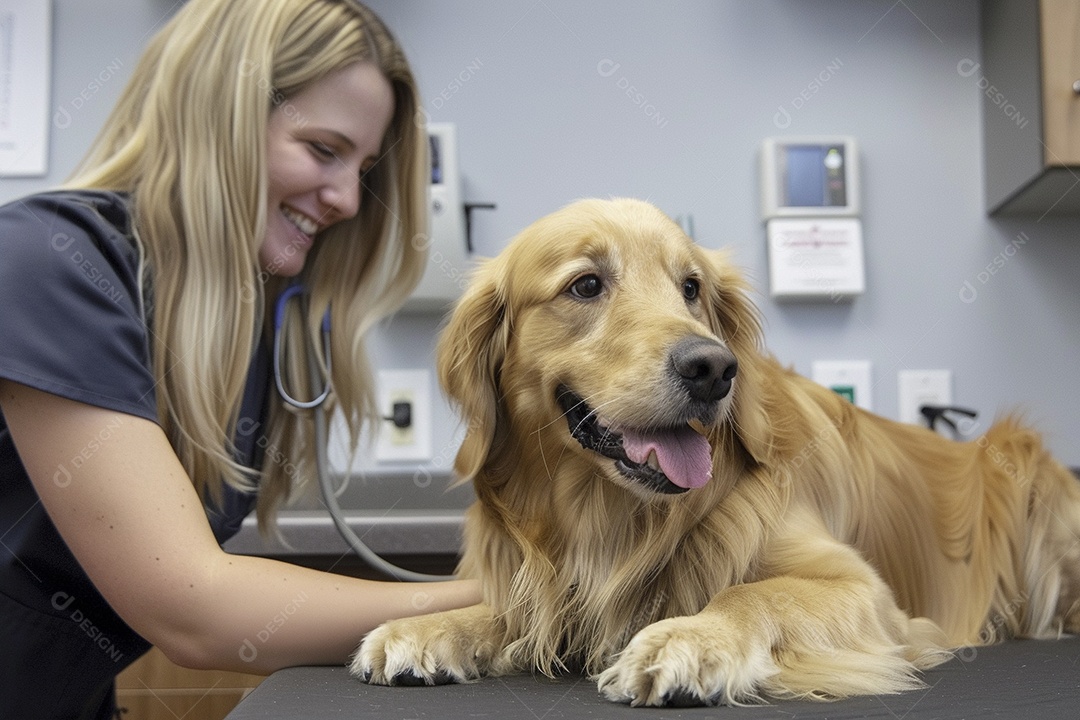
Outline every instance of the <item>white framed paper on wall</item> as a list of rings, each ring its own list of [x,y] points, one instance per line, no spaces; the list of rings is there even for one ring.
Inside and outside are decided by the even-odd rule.
[[[51,44],[51,0],[0,0],[0,177],[18,177],[39,176],[47,174],[48,157]]]

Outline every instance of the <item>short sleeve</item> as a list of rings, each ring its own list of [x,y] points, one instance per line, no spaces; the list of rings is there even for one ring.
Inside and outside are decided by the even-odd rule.
[[[129,214],[124,197],[115,193],[75,192],[42,193],[0,207],[0,376],[65,398],[157,421],[153,374],[150,363],[148,333],[141,309],[137,250],[128,234]]]

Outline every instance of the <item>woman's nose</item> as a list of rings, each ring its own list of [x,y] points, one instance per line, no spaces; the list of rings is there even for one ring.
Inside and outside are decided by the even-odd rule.
[[[319,195],[320,202],[329,207],[336,220],[341,220],[354,217],[359,210],[361,192],[362,192],[360,175],[341,168],[321,189]]]

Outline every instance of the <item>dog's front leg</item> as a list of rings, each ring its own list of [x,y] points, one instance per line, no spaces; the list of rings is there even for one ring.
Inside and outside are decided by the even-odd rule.
[[[801,539],[791,535],[772,545],[773,556],[764,558],[769,577],[723,589],[697,615],[664,619],[642,629],[630,642],[613,665],[599,675],[599,688],[608,699],[638,705],[735,704],[758,700],[763,696],[833,698],[859,694],[893,693],[922,686],[916,671],[949,658],[939,645],[944,635],[926,619],[911,619],[897,607],[888,587],[854,550],[816,532]]]
[[[482,604],[474,606],[387,622],[369,633],[360,645],[351,662],[350,673],[372,684],[394,685],[443,684],[451,682],[465,683],[476,679],[488,673],[494,655],[502,649],[503,627],[495,620],[491,607]]]

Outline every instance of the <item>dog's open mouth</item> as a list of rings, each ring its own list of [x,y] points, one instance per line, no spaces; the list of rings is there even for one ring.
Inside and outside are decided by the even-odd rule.
[[[711,477],[712,471],[711,447],[705,437],[687,425],[645,431],[622,427],[617,431],[602,424],[595,411],[566,386],[560,386],[557,392],[557,400],[566,418],[570,434],[586,449],[594,451],[613,460],[616,468],[621,474],[659,493],[676,494],[705,485]]]

